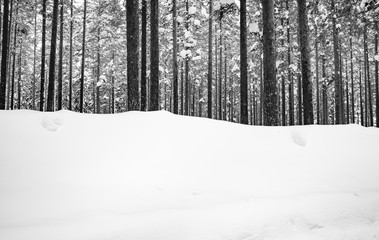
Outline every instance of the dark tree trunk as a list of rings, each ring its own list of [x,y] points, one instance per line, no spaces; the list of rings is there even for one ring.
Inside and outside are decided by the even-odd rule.
[[[223,17],[221,14],[219,21],[220,34],[219,39],[219,71],[218,78],[219,76],[218,83],[218,111],[219,115],[217,119],[222,120],[222,82],[223,71],[222,73],[223,65],[223,59],[222,61],[223,55],[223,41],[222,22]]]
[[[287,23],[287,41],[288,47],[287,51],[288,71],[289,92],[289,125],[291,126],[295,125],[295,117],[294,98],[294,86],[293,75],[290,66],[292,64],[291,53],[291,40],[290,29],[291,25],[290,24],[289,18],[288,16]],[[286,0],[286,10],[289,11],[289,0]]]
[[[340,71],[339,49],[338,31],[336,25],[336,18],[332,16],[333,39],[334,53],[334,71],[335,93],[335,123],[337,124],[341,124],[342,122],[342,96],[341,92]],[[331,9],[333,13],[331,14],[334,15],[335,13],[335,4],[334,0],[331,0]]]
[[[84,75],[85,64],[85,60],[86,42],[85,44],[86,38],[86,27],[87,9],[87,0],[84,0],[84,8],[83,27],[83,32],[82,47],[82,51],[81,70],[80,89],[80,112],[83,113],[84,111],[84,80],[85,76]]]
[[[63,42],[64,34],[63,36],[64,18],[64,13],[63,8],[64,4],[63,0],[61,0],[60,13],[60,36],[59,55],[59,63],[58,82],[58,101],[57,99],[58,105],[57,107],[59,111],[60,110],[62,109],[63,91]]]
[[[37,39],[35,36],[34,40],[34,44],[33,51],[34,52],[33,59],[33,73],[32,98],[32,110],[36,110],[36,101],[35,97],[36,93],[36,61],[37,43]],[[34,17],[34,36],[38,35],[37,34],[37,0],[35,0],[35,4],[34,9],[35,10]]]
[[[40,111],[43,111],[44,109],[44,103],[45,83],[45,64],[46,58],[45,60],[46,48],[46,0],[43,0],[42,3],[42,45],[41,56],[42,54],[41,61],[41,79],[40,98]]]
[[[18,25],[16,21],[14,29],[13,50],[13,59],[12,68],[11,85],[10,103],[10,109],[13,110],[14,108],[14,103],[15,79],[16,60],[16,56],[17,40],[17,31]]]
[[[22,104],[22,91],[21,87],[22,75],[22,43],[20,43],[19,57],[18,62],[18,72],[17,93],[18,91],[17,96],[18,96],[17,101],[17,107],[20,111]]]
[[[298,125],[303,125],[303,98],[302,89],[302,77],[300,73],[297,74],[298,82],[298,115]],[[298,62],[298,67],[300,70],[300,62]]]
[[[59,0],[54,0],[53,11],[52,26],[51,45],[49,65],[49,83],[48,87],[47,106],[47,111],[52,112],[50,111],[54,111],[55,86],[55,71],[56,65],[55,67],[56,59],[56,50],[57,34],[58,16],[58,12]]]
[[[184,115],[188,116],[190,114],[189,110],[190,100],[189,91],[190,93],[189,86],[189,61],[188,56],[186,56],[185,61],[185,96],[184,111]],[[189,31],[189,4],[188,0],[186,0],[186,21],[185,25],[186,31]],[[190,48],[186,47],[185,46],[185,50],[187,50]]]
[[[277,93],[276,66],[276,59],[275,36],[274,7],[274,0],[262,0],[263,12],[263,42],[264,74],[264,125],[269,126],[278,126],[279,122],[278,118]]]
[[[101,109],[100,92],[100,86],[101,66],[101,48],[100,44],[101,36],[100,37],[101,31],[101,19],[98,24],[97,33],[97,67],[96,71],[97,77],[95,86],[96,92],[95,94],[96,98],[96,113],[99,114],[101,113]],[[98,16],[101,17],[101,8],[102,10],[101,4],[101,0],[99,0],[98,11]]]
[[[319,124],[321,123],[320,118],[320,95],[319,88],[320,90],[319,71],[319,48],[318,29],[318,25],[316,21],[315,26],[315,51],[316,57],[315,55],[316,65],[316,108],[317,124]],[[318,0],[316,1],[315,10],[315,15],[318,15]]]
[[[141,22],[142,20],[141,36],[142,34],[141,41],[141,111],[146,111],[147,109],[147,2],[146,0],[142,0],[142,15]]]
[[[354,76],[353,59],[353,51],[352,30],[352,26],[350,29],[350,62],[351,86],[351,99],[352,117],[352,123],[355,123],[355,99],[354,82]]]
[[[241,100],[240,104],[241,109],[241,123],[244,124],[248,124],[248,92],[247,59],[247,34],[246,11],[246,0],[241,0],[240,3],[240,58],[241,70],[240,68],[241,74],[240,92]]]
[[[282,108],[281,114],[282,126],[286,126],[287,125],[286,116],[286,93],[285,88],[286,84],[285,81],[284,72],[282,72],[281,75],[281,110]],[[281,32],[282,37],[281,42],[281,47],[284,48],[285,35],[284,28],[284,17],[280,17],[282,18],[280,20],[282,29]],[[280,8],[283,13],[284,11],[283,0],[282,2],[281,0],[281,4]],[[281,59],[284,63],[285,59],[284,52],[282,53],[281,54]]]
[[[1,110],[5,110],[6,104],[6,87],[7,73],[8,61],[7,63],[8,57],[8,47],[4,47],[9,45],[8,44],[8,36],[9,28],[8,30],[9,6],[9,0],[4,0],[4,5],[3,23],[2,46],[2,50],[1,71],[0,92],[0,108]]]
[[[180,115],[184,115],[184,64],[182,60],[181,65],[181,82],[180,91],[181,93],[180,92],[181,97],[180,95],[181,100]]]
[[[178,72],[177,53],[177,49],[178,51],[177,44],[177,11],[176,0],[173,0],[173,110],[174,114],[178,114]]]
[[[75,0],[71,0],[70,11],[70,51],[69,70],[69,101],[68,108],[71,112],[72,108],[72,88],[73,70],[73,1]]]
[[[139,82],[138,78],[139,74],[139,28],[138,3],[139,1],[135,0],[128,0],[126,8],[127,8],[127,71],[127,75],[128,97],[128,104],[127,111],[135,111],[140,110],[139,97]],[[150,94],[150,101],[156,101],[155,96],[156,95]],[[152,9],[155,2],[156,1],[152,1]],[[149,90],[153,91],[153,86],[151,86]],[[156,73],[151,72],[151,76]],[[153,61],[151,65],[155,64]],[[149,107],[152,107],[151,103]]]
[[[346,63],[345,67],[346,73],[346,123],[349,124],[350,124],[350,106],[349,99],[350,101],[349,96],[349,84],[348,67],[348,62],[346,58]]]
[[[209,26],[208,45],[208,118],[212,118],[213,117],[212,110],[212,90],[213,70],[213,45],[212,47],[213,41],[213,31],[212,33],[213,27],[213,16],[212,18],[213,12],[213,1],[209,0]]]
[[[303,85],[303,93],[304,99],[303,97],[304,115],[304,124],[308,125],[310,124],[314,124],[313,101],[313,96],[311,75],[310,56],[310,52],[308,36],[309,29],[308,28],[308,16],[307,11],[306,0],[298,0],[299,27],[300,41],[301,62],[301,66]]]
[[[360,97],[360,109],[361,121],[361,125],[364,126],[366,125],[365,122],[364,112],[363,101],[362,79],[362,65],[360,61],[359,66],[360,64],[359,75],[359,81]]]
[[[151,78],[150,99],[150,110],[153,111],[159,110],[159,33],[158,29],[159,17],[159,5],[158,0],[152,0],[151,3],[151,18],[150,16],[151,21],[150,25],[151,31],[151,39],[150,68],[151,66],[150,74]]]
[[[378,127],[379,129],[379,65],[378,61],[375,61],[375,76],[376,94],[376,127]],[[376,30],[375,39],[375,55],[378,56],[378,38],[379,30],[378,23],[376,20],[375,25],[375,32]]]

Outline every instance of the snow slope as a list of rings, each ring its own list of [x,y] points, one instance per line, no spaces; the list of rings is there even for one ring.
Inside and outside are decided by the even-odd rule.
[[[166,112],[144,113],[132,112],[115,115],[83,115],[66,111],[47,113],[24,111],[2,112],[0,114],[0,240],[7,240],[286,240],[290,239],[309,240],[379,239],[379,130],[355,126],[261,127],[245,126],[212,120],[176,116]]]

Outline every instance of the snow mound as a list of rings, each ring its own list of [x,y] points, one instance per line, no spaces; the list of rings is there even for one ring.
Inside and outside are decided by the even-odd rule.
[[[343,126],[271,127],[253,127],[212,120],[178,116],[165,112],[132,112],[114,115],[84,115],[67,111],[44,113],[28,111],[0,111],[0,239],[9,240],[224,240],[334,240],[357,239],[373,240],[379,238],[379,156],[377,148],[379,144],[379,130],[363,128],[355,125]]]

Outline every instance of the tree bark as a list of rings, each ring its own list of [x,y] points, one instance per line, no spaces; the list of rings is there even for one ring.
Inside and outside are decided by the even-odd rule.
[[[376,94],[376,127],[379,128],[379,65],[378,61],[375,61],[375,76]],[[375,25],[375,55],[378,56],[378,32],[379,30],[378,23],[376,20]]]
[[[208,45],[208,118],[213,118],[212,107],[212,90],[213,72],[213,46],[212,47],[213,41],[213,16],[213,0],[209,0],[209,26]]]
[[[84,75],[85,64],[85,60],[86,42],[85,44],[86,38],[86,28],[87,10],[87,0],[84,0],[84,9],[83,26],[83,30],[82,49],[81,70],[80,89],[80,112],[83,113],[84,111],[84,80],[85,76]]]
[[[64,34],[63,36],[64,20],[64,4],[63,0],[61,0],[60,7],[60,36],[59,55],[59,63],[58,82],[58,101],[57,99],[58,105],[57,107],[59,111],[60,110],[62,109],[63,91],[63,42]]]
[[[71,0],[70,11],[70,51],[69,70],[69,101],[68,108],[71,112],[72,108],[72,87],[73,69],[73,1],[75,0]]]
[[[2,46],[2,50],[1,71],[0,92],[0,108],[1,110],[5,110],[6,104],[6,89],[7,73],[8,61],[7,63],[8,57],[8,47],[4,47],[9,45],[8,44],[8,34],[9,28],[8,30],[9,6],[9,0],[4,0],[4,5],[3,23]]]
[[[246,11],[246,0],[241,0],[240,3],[240,58],[241,70],[240,68],[241,74],[240,93],[241,101],[240,99],[241,117],[241,123],[244,124],[248,124],[248,92],[247,59],[247,34]]]
[[[277,93],[276,66],[276,59],[275,36],[274,7],[274,0],[261,0],[263,8],[263,44],[264,86],[264,125],[269,126],[277,126],[279,122],[278,118]]]
[[[338,31],[336,25],[336,20],[335,13],[336,15],[335,6],[335,1],[331,0],[332,20],[333,37],[334,55],[334,71],[335,93],[335,123],[337,124],[341,124],[342,122],[342,96],[341,92],[340,71],[339,49]]]
[[[173,110],[174,114],[178,114],[178,72],[177,53],[177,49],[178,51],[177,44],[177,11],[176,0],[173,0]]]
[[[310,57],[310,53],[308,31],[309,33],[308,24],[308,16],[307,11],[306,0],[298,0],[299,27],[300,41],[301,62],[301,66],[303,85],[303,92],[304,120],[304,124],[308,125],[310,124],[314,124],[313,101],[313,96],[311,74]]]
[[[151,39],[150,68],[151,66],[150,73],[151,78],[150,101],[150,110],[153,111],[159,110],[159,33],[158,29],[159,17],[159,5],[158,0],[151,0],[151,8],[150,17],[151,21],[150,25],[151,31]]]
[[[147,109],[147,2],[146,0],[142,0],[142,15],[141,22],[142,20],[141,36],[142,34],[141,41],[141,111],[146,111]]]

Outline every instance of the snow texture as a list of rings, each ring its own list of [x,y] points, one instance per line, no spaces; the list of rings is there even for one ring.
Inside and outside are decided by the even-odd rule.
[[[212,120],[177,116],[164,112],[146,113],[132,112],[115,115],[83,115],[66,111],[51,113],[41,113],[29,111],[1,111],[0,116],[0,239],[5,240],[302,240],[337,240],[358,239],[373,240],[379,238],[379,129],[363,128],[356,125],[342,126],[273,127],[252,127]]]

